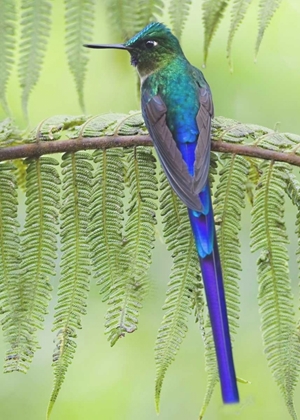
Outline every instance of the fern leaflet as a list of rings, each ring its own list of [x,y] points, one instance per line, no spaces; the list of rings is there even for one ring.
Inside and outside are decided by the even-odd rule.
[[[13,59],[13,54],[15,47],[15,33],[16,19],[15,0],[0,0],[0,58],[1,56],[0,65],[0,102],[6,114],[9,114],[9,110],[6,98],[6,88],[7,84],[11,71],[14,60]]]
[[[28,118],[27,109],[27,105],[30,93],[33,88],[36,84],[38,80],[45,52],[46,43],[50,33],[50,28],[51,22],[50,18],[51,8],[51,2],[44,0],[22,0],[21,9],[22,7],[21,34],[19,70],[19,77],[22,90],[22,104],[24,115]]]
[[[262,39],[264,35],[264,33],[271,20],[271,19],[279,6],[281,2],[281,0],[260,0],[259,9],[258,20],[259,18],[259,26],[257,38],[256,42],[255,53],[257,55],[259,50]]]
[[[172,0],[169,7],[169,13],[172,26],[175,35],[179,40],[181,37],[181,35],[187,18],[189,13],[190,6],[192,2],[191,0],[183,0],[185,1],[177,0]]]
[[[122,233],[123,211],[124,185],[124,175],[125,171],[123,158],[123,151],[119,149],[112,150],[95,151],[94,156],[94,160],[98,165],[95,171],[95,178],[92,192],[90,217],[91,223],[89,238],[91,242],[91,256],[95,273],[94,277],[99,279],[97,283],[101,286],[100,293],[104,295],[104,300],[107,300],[111,286],[118,281],[118,277],[122,276],[121,268],[118,260],[122,250]]]
[[[80,107],[84,112],[84,99],[83,94],[84,82],[88,60],[88,49],[81,47],[85,44],[91,42],[95,16],[95,0],[65,0],[65,6],[66,10],[65,14],[66,28],[66,43],[69,68],[74,78],[79,100]]]
[[[128,166],[128,171],[127,176],[130,192],[130,196],[129,207],[127,211],[128,218],[126,222],[123,242],[124,248],[119,260],[123,275],[118,277],[110,287],[109,308],[106,317],[106,331],[109,336],[109,340],[113,346],[119,338],[136,330],[137,326],[139,310],[147,287],[147,274],[151,261],[151,252],[154,242],[154,227],[156,223],[155,212],[157,208],[154,201],[157,199],[157,180],[155,174],[155,161],[150,148],[138,147],[129,152],[127,156]]]
[[[58,293],[59,297],[55,312],[53,330],[58,330],[55,349],[53,355],[53,364],[55,381],[48,409],[48,418],[50,414],[64,380],[67,369],[74,355],[76,347],[76,329],[81,328],[81,315],[86,314],[86,301],[89,288],[90,267],[89,250],[87,237],[89,214],[89,208],[91,193],[92,173],[91,156],[85,152],[80,152],[69,154],[64,154],[62,163],[63,185],[61,216],[61,249],[62,253],[61,264],[61,275]]]
[[[287,249],[285,245],[288,241],[284,220],[284,192],[287,188],[288,179],[286,173],[288,165],[271,161],[262,163],[260,168],[262,175],[254,197],[254,204],[252,213],[251,242],[251,248],[253,252],[258,250],[262,251],[258,260],[259,302],[262,321],[262,330],[266,355],[273,375],[283,395],[290,414],[293,419],[297,418],[294,408],[293,397],[294,389],[297,383],[299,374],[299,341],[297,337],[294,317],[293,300],[287,263],[288,259]]]
[[[203,0],[203,18],[205,34],[204,45],[204,63],[206,64],[207,60],[208,52],[212,39],[223,16],[225,10],[228,4],[229,0]]]
[[[56,252],[57,222],[59,199],[59,177],[55,165],[59,164],[55,159],[48,157],[44,157],[36,159],[29,160],[26,175],[26,216],[24,229],[22,235],[20,254],[22,258],[20,263],[21,277],[21,298],[19,310],[23,312],[22,319],[17,332],[11,341],[11,349],[8,351],[4,368],[6,372],[15,371],[26,372],[30,364],[38,344],[36,336],[36,330],[43,327],[44,316],[47,312],[48,301],[51,297],[50,293],[52,289],[49,281],[49,276],[54,275]]]
[[[252,0],[235,0],[234,4],[231,11],[231,20],[228,38],[227,47],[227,59],[228,57],[230,67],[232,67],[231,60],[231,52],[233,39],[236,32],[238,28],[242,22],[245,16],[249,6]]]

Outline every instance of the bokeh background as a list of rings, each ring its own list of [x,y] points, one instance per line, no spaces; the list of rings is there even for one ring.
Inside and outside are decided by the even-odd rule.
[[[111,349],[104,334],[105,305],[101,302],[96,285],[92,281],[88,304],[88,313],[83,320],[83,329],[79,333],[77,351],[52,414],[52,420],[90,420],[94,419],[113,420],[197,420],[206,386],[203,346],[198,327],[191,317],[188,334],[175,361],[167,373],[161,396],[161,411],[158,418],[154,406],[154,381],[155,377],[154,348],[155,339],[163,314],[162,307],[171,266],[171,259],[161,239],[158,226],[154,262],[150,271],[151,287],[142,312],[137,332],[119,342]],[[245,20],[234,39],[233,52],[234,72],[230,72],[225,52],[230,19],[229,10],[214,39],[204,73],[212,88],[216,114],[289,132],[300,133],[300,3],[296,0],[285,0],[281,5],[264,37],[256,64],[254,60],[254,48],[257,30],[258,1],[252,1]],[[237,375],[252,382],[247,385],[240,385],[241,402],[238,406],[224,407],[217,387],[206,415],[207,420],[239,419],[244,420],[289,419],[283,400],[274,382],[263,353],[257,297],[256,266],[257,255],[251,255],[249,246],[250,205],[243,212],[241,236],[243,269],[241,276],[241,309],[240,326],[234,347]],[[44,331],[39,334],[41,346],[27,375],[18,374],[0,375],[0,419],[40,420],[44,418],[52,386],[51,356],[54,346],[51,328],[57,288],[57,278],[53,278],[53,298]],[[29,104],[30,127],[55,114],[81,114],[72,78],[67,67],[64,48],[64,19],[63,0],[53,2],[53,26],[40,81],[32,93]],[[86,110],[88,114],[99,114],[107,112],[125,112],[139,108],[135,71],[129,64],[129,55],[121,51],[91,51],[85,91]],[[203,30],[201,18],[201,4],[195,0],[182,37],[182,46],[188,58],[194,65],[201,67],[203,62]],[[297,242],[295,234],[295,209],[287,202],[286,219],[291,242],[289,247],[291,279],[295,297],[295,312],[299,318],[298,276],[295,253]],[[93,42],[98,43],[119,42],[111,29],[107,18],[104,1],[98,0],[96,25]],[[8,100],[15,120],[22,127],[27,127],[21,111],[19,81],[15,71],[8,85]],[[295,393],[296,407],[300,413],[299,386]],[[0,338],[0,359],[5,353],[5,342]],[[20,221],[24,220],[24,208],[20,206]],[[168,18],[165,14],[161,20],[168,25]],[[0,120],[5,117],[0,109]]]

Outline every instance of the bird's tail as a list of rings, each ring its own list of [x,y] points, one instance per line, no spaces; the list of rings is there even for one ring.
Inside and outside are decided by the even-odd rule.
[[[200,194],[200,198],[203,205],[203,212],[199,213],[189,210],[189,215],[199,257],[206,297],[210,318],[214,340],[217,360],[223,400],[224,404],[238,403],[239,399],[231,345],[227,313],[224,289],[222,272],[214,222],[213,210],[211,200],[210,189],[208,183]]]

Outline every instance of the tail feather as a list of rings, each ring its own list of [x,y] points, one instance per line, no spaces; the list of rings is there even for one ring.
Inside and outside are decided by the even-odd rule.
[[[226,305],[221,265],[217,242],[209,187],[207,186],[202,192],[201,201],[209,203],[209,211],[199,214],[189,210],[189,216],[194,235],[200,263],[212,329],[214,340],[220,380],[222,395],[224,403],[229,404],[239,402],[239,398],[237,386],[231,344]]]

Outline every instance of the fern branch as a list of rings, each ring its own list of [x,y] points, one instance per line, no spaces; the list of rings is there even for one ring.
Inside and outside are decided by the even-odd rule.
[[[190,6],[192,2],[191,0],[172,0],[169,7],[169,11],[170,19],[172,26],[173,32],[178,39],[180,39],[187,18],[189,13]]]
[[[212,39],[216,32],[218,26],[223,16],[225,10],[230,0],[204,0],[202,5],[203,11],[203,20],[205,33],[204,40],[204,65],[207,61],[208,52]]]
[[[0,65],[0,102],[6,114],[10,114],[6,96],[6,89],[8,80],[11,72],[12,66],[14,62],[13,58],[15,46],[16,11],[15,2],[14,0],[0,0],[0,58],[1,56]]]
[[[95,172],[95,178],[92,192],[90,218],[91,224],[89,237],[91,242],[91,255],[96,279],[101,288],[100,293],[104,295],[104,301],[108,298],[110,289],[114,283],[118,282],[118,277],[122,277],[122,271],[118,260],[121,253],[123,244],[122,237],[123,208],[124,188],[124,179],[125,169],[123,159],[123,150],[112,150],[96,151],[94,154],[94,160],[97,165]]]
[[[59,297],[55,312],[53,330],[58,330],[56,341],[56,347],[53,354],[53,364],[55,381],[48,409],[48,418],[50,414],[64,380],[68,366],[74,356],[76,345],[76,329],[81,328],[81,315],[86,314],[86,301],[89,288],[90,264],[87,234],[89,215],[89,208],[91,193],[92,173],[91,156],[85,152],[63,155],[62,169],[63,174],[61,220],[61,248],[62,252],[61,263],[61,276],[58,293]]]
[[[22,90],[22,105],[24,114],[28,119],[27,107],[29,96],[31,91],[36,84],[38,80],[45,53],[45,49],[50,32],[51,19],[50,21],[51,3],[46,0],[22,0],[21,9],[22,7],[21,34],[20,52],[19,71],[19,77]]]
[[[88,50],[82,47],[83,45],[88,43],[92,40],[92,36],[95,16],[95,0],[65,0],[65,6],[66,10],[65,14],[66,28],[66,45],[69,68],[74,78],[79,100],[80,106],[84,113],[84,101],[83,90],[88,61]]]
[[[299,372],[299,358],[300,354],[299,341],[297,337],[293,306],[293,300],[287,263],[288,259],[287,249],[285,245],[288,241],[284,220],[284,192],[287,188],[287,179],[286,172],[290,170],[286,165],[272,162],[262,162],[260,169],[262,174],[255,196],[252,216],[251,239],[251,248],[253,252],[259,250],[261,251],[258,263],[259,299],[262,322],[262,330],[266,355],[273,375],[283,395],[290,414],[293,419],[297,418],[294,408],[293,398],[294,390],[298,380]]]
[[[4,368],[6,372],[15,371],[27,372],[35,351],[38,347],[36,335],[36,330],[43,327],[44,316],[47,312],[47,307],[50,297],[51,286],[49,282],[49,276],[54,275],[56,252],[57,221],[59,198],[59,177],[55,167],[58,161],[49,157],[43,157],[29,162],[26,174],[26,217],[24,229],[22,235],[20,254],[22,258],[20,263],[21,277],[21,293],[17,292],[20,299],[18,311],[22,314],[22,318],[18,326],[18,330],[11,339],[11,349],[8,351]]]
[[[147,274],[151,261],[151,251],[153,247],[155,237],[154,232],[156,204],[154,202],[157,198],[157,180],[155,174],[155,160],[150,149],[144,148],[135,148],[127,154],[128,162],[128,171],[127,175],[130,192],[130,196],[129,207],[127,211],[128,217],[125,227],[124,238],[124,249],[119,261],[123,274],[117,278],[110,288],[109,308],[106,317],[106,331],[109,336],[109,340],[113,346],[118,339],[127,333],[131,333],[136,330],[137,326],[139,310],[147,287]]]

